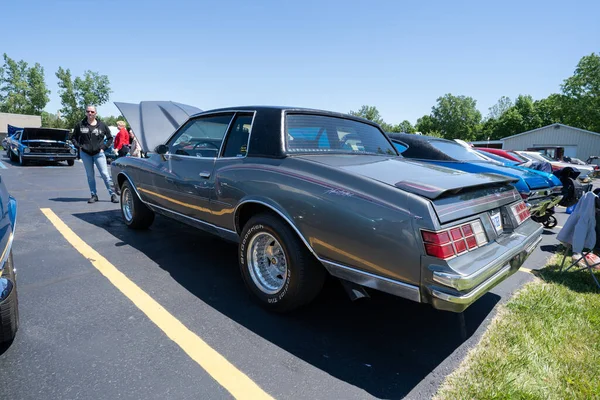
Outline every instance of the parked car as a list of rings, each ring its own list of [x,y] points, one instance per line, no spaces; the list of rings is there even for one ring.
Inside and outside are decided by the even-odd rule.
[[[78,152],[69,140],[69,131],[63,129],[41,128],[24,128],[23,130],[8,138],[6,147],[7,155],[11,161],[18,162],[23,166],[30,162],[49,162],[66,161],[69,166],[73,166]]]
[[[453,141],[429,136],[400,133],[388,133],[388,134],[403,157],[430,163],[467,172],[501,174],[515,179],[514,185],[522,197],[532,206],[543,201],[548,201],[561,194],[562,188],[559,180],[549,175],[521,168],[501,165],[496,162],[485,159],[473,150]]]
[[[527,161],[527,160],[519,156],[513,152],[501,149],[489,148],[478,147],[473,149],[478,150],[484,152],[493,154],[507,159],[516,162],[517,164],[521,164]]]
[[[17,293],[16,270],[13,263],[12,248],[15,230],[17,211],[17,202],[8,192],[2,180],[0,179],[0,267],[0,346],[4,345],[8,342],[12,341],[16,334],[18,328],[19,318]]]
[[[528,210],[509,178],[496,175],[471,174],[401,158],[388,138],[377,124],[361,118],[326,111],[279,107],[239,107],[218,109],[193,115],[173,132],[158,128],[176,119],[161,105],[155,113],[142,112],[134,107],[115,103],[149,151],[144,158],[121,157],[111,163],[112,176],[121,189],[121,210],[124,223],[130,228],[141,229],[149,227],[158,213],[238,243],[238,260],[244,283],[257,301],[272,311],[285,312],[309,303],[319,292],[328,273],[340,279],[351,292],[365,293],[365,286],[418,302],[428,303],[438,309],[460,312],[500,282],[517,270],[541,239],[541,226],[530,219]]]
[[[571,164],[566,162],[557,161],[545,155],[535,151],[517,151],[515,152],[529,161],[522,166],[528,166],[537,161],[548,162],[552,165],[553,171],[557,171],[567,167],[571,167],[574,168],[580,172],[578,179],[585,182],[594,171],[594,167],[583,166]]]

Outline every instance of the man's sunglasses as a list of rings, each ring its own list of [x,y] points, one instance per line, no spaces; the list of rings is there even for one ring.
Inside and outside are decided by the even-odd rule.
[[[93,111],[86,111],[86,113],[96,114],[95,113],[97,112]]]

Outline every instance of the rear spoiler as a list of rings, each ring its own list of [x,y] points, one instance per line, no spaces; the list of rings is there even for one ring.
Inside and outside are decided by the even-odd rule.
[[[432,200],[448,196],[453,196],[465,192],[470,192],[485,188],[517,182],[518,179],[491,173],[484,174],[472,174],[456,175],[453,179],[446,181],[440,181],[439,177],[434,182],[430,182],[426,179],[420,180],[405,180],[397,182],[395,186],[408,192],[413,193]]]

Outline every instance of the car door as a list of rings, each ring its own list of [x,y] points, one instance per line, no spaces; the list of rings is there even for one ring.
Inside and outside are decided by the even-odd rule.
[[[157,193],[151,194],[155,203],[169,210],[185,216],[203,221],[209,221],[211,213],[210,199],[214,190],[215,179],[213,172],[215,161],[220,151],[225,136],[233,117],[233,113],[223,113],[207,115],[192,119],[182,126],[168,142],[168,153],[162,156],[157,167],[161,173],[153,176],[153,186]]]
[[[243,163],[247,154],[254,116],[254,112],[238,112],[235,116],[225,139],[222,151],[220,155],[215,162],[214,174],[215,184],[213,196],[211,199],[211,212],[208,222],[214,225],[231,230],[234,229],[233,222],[233,213],[237,204],[244,193],[240,192],[237,182],[231,182],[222,178],[220,171],[229,168],[234,165]]]

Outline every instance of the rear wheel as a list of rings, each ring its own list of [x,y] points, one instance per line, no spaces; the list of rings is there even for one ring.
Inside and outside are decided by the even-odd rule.
[[[0,304],[0,344],[4,344],[13,340],[18,329],[19,317],[16,278],[13,263],[12,250],[8,258],[3,275],[3,278],[0,278],[0,294],[3,291],[8,291],[8,296]]]
[[[285,312],[293,310],[309,303],[317,296],[321,289],[325,280],[326,274],[324,269],[301,241],[293,230],[279,218],[270,214],[260,214],[251,218],[243,229],[239,246],[239,262],[243,279],[248,289],[263,307],[276,312]]]
[[[148,208],[139,198],[133,189],[129,181],[125,180],[121,187],[120,201],[123,220],[128,227],[134,229],[146,229],[153,223],[155,215],[153,211]]]

